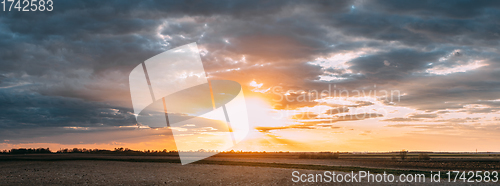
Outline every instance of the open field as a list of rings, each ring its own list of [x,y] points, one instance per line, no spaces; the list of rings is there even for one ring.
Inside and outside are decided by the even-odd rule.
[[[204,165],[198,164],[184,165],[169,163],[139,162],[103,161],[85,161],[71,160],[69,161],[26,161],[4,162],[0,162],[0,185],[308,185],[303,183],[295,183],[291,181],[293,169],[260,167],[215,165]],[[331,185],[367,185],[362,183],[323,183]],[[301,170],[301,173],[322,173],[322,171],[306,170]],[[400,183],[396,185],[422,185],[415,183]],[[370,185],[386,185],[382,183],[376,184],[371,183]],[[461,185],[470,185],[468,184],[458,184]]]
[[[469,171],[484,170],[500,170],[500,157],[495,154],[430,154],[430,160],[419,160],[416,155],[410,153],[404,161],[398,158],[394,159],[394,154],[341,154],[338,159],[303,159],[299,158],[300,153],[221,153],[196,163],[203,164],[228,164],[229,162],[254,163],[295,164],[306,165],[354,167],[371,168],[399,169],[408,170],[406,169],[427,171],[436,170],[465,170]],[[138,155],[116,154],[96,154],[74,153],[66,154],[37,154],[15,155],[6,154],[0,155],[0,161],[27,160],[48,160],[52,161],[59,160],[108,160],[121,161],[144,162],[153,162],[176,163],[180,162],[178,156],[169,154],[163,155]]]
[[[72,184],[141,185],[175,184],[182,185],[201,185],[242,184],[255,185],[268,184],[293,185],[291,172],[298,169],[302,173],[321,173],[325,171],[347,172],[354,171],[369,171],[373,173],[414,174],[420,173],[427,174],[431,170],[435,171],[440,170],[500,170],[500,158],[496,156],[484,155],[468,155],[452,154],[431,156],[431,160],[417,160],[410,158],[404,161],[392,159],[392,155],[355,155],[343,154],[337,159],[299,159],[299,153],[286,153],[220,154],[189,165],[180,165],[178,157],[174,156],[120,155],[86,154],[42,154],[20,155],[0,155],[0,185],[31,185],[40,183],[44,185],[61,184],[68,185]]]
[[[283,155],[279,154],[263,155],[249,155],[227,154],[221,154],[207,159],[209,160],[230,161],[259,162],[276,163],[288,163],[316,165],[341,166],[376,168],[403,169],[422,170],[428,171],[433,170],[500,170],[500,156],[489,154],[430,154],[430,160],[418,160],[417,158],[418,154],[409,154],[406,160],[403,161],[398,158],[393,159],[394,154],[341,154],[338,159],[299,159],[297,154],[293,153],[289,155]]]

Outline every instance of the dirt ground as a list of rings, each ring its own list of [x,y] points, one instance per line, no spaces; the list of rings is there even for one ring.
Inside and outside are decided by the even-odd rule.
[[[221,161],[253,162],[274,163],[299,164],[335,166],[344,166],[374,168],[405,169],[431,171],[447,170],[456,171],[500,171],[500,157],[474,157],[474,156],[463,158],[464,157],[457,158],[445,157],[433,158],[430,160],[407,160],[403,161],[397,160],[392,160],[389,158],[354,158],[350,156],[344,156],[338,159],[299,159],[297,155],[283,155],[279,154],[259,155],[242,155],[238,154],[230,155],[221,154],[207,158],[206,160]],[[167,160],[174,160],[179,161],[178,156],[141,156],[119,155],[81,154],[76,153],[74,154],[50,154],[46,155],[42,154],[12,155],[0,155],[0,161],[8,161],[12,159],[40,160],[55,159],[59,160],[68,159],[92,158],[99,159],[144,159]]]
[[[296,183],[292,182],[292,175],[293,169],[235,166],[213,165],[202,165],[196,164],[182,165],[174,163],[134,162],[108,161],[74,160],[67,160],[65,161],[6,161],[0,162],[0,185],[304,185],[304,183]],[[378,185],[371,183],[344,183],[340,184],[336,183],[315,183],[321,185],[325,184],[330,185]],[[325,171],[298,170],[301,174],[318,173],[322,174]],[[423,185],[419,184],[400,183],[396,185]],[[459,185],[471,185],[468,183]],[[456,185],[458,184],[444,184],[447,185]],[[388,185],[381,183],[380,185]]]
[[[437,159],[425,161],[398,161],[387,159],[310,159],[298,159],[276,158],[263,158],[241,157],[211,157],[207,160],[226,161],[257,162],[274,163],[285,163],[302,164],[317,165],[340,166],[353,166],[357,167],[380,168],[405,169],[433,171],[438,170],[453,170],[472,171],[478,170],[485,171],[483,170],[500,171],[500,159],[489,160],[481,159],[476,160],[472,159]]]

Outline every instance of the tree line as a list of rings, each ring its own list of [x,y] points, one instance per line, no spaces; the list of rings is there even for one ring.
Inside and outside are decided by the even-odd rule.
[[[133,150],[126,148],[121,147],[119,148],[115,148],[114,150],[98,149],[75,148],[69,149],[68,148],[57,150],[56,152],[52,152],[49,148],[21,148],[8,150],[4,150],[0,152],[2,154],[55,154],[53,153],[60,154],[78,153],[95,154],[115,154],[138,155],[178,155],[178,151],[170,151],[166,149],[162,150],[147,150],[141,151]]]

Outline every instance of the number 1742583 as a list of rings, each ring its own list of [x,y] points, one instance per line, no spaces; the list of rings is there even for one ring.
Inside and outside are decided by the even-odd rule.
[[[53,0],[2,0],[2,5],[3,11],[16,11],[17,8],[17,11],[53,11],[54,7],[53,8],[54,4]]]

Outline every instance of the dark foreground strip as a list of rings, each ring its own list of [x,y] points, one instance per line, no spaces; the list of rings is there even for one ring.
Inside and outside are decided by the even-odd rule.
[[[250,162],[228,161],[219,161],[205,160],[202,160],[194,163],[194,164],[198,164],[221,165],[244,166],[262,167],[281,168],[296,169],[317,170],[332,171],[349,172],[354,171],[355,173],[359,171],[368,171],[371,173],[383,173],[399,175],[400,174],[423,174],[430,177],[430,171],[410,170],[387,169],[375,168],[358,167],[350,166],[334,166],[320,165],[298,164],[276,163]],[[443,172],[441,176],[445,175]]]
[[[413,170],[370,168],[365,167],[343,166],[312,165],[308,164],[299,164],[277,163],[251,162],[228,161],[201,160],[191,164],[219,165],[240,166],[262,167],[279,168],[296,169],[315,170],[334,171],[349,172],[368,171],[371,173],[383,173],[399,175],[400,174],[423,174],[430,177],[430,171]],[[106,158],[84,157],[75,157],[53,158],[1,158],[0,156],[0,161],[58,161],[90,160],[97,161],[112,161],[135,162],[144,162],[167,163],[174,163],[179,164],[181,163],[179,159],[144,159],[122,158]],[[441,176],[447,176],[442,170],[441,172]]]

